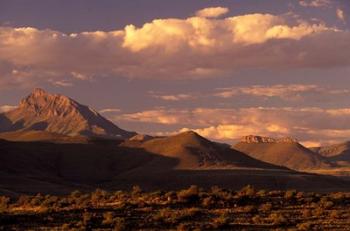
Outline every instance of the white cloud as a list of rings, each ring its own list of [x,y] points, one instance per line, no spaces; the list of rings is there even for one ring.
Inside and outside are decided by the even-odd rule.
[[[13,110],[17,108],[17,106],[7,105],[4,105],[0,106],[0,113],[7,112]]]
[[[345,14],[345,13],[342,9],[338,8],[336,11],[336,16],[337,14],[338,19],[344,22],[345,22],[346,19]]]
[[[183,19],[157,19],[138,27],[131,25],[126,26],[123,30],[86,32],[68,34],[48,29],[44,30],[28,27],[22,28],[0,27],[0,84],[1,88],[12,86],[32,86],[51,79],[53,83],[64,80],[69,81],[73,84],[78,81],[107,76],[119,76],[137,78],[169,78],[173,79],[233,76],[238,69],[261,68],[273,69],[290,68],[321,68],[345,66],[350,66],[350,32],[337,30],[322,23],[302,20],[287,20],[286,16],[256,13],[222,18],[191,17]],[[328,41],[338,41],[333,43]]]
[[[159,94],[151,91],[150,93],[151,97],[159,99],[166,101],[177,101],[188,100],[196,98],[197,97],[191,94]]]
[[[50,81],[54,86],[61,87],[72,87],[73,85],[74,84],[66,80],[58,80],[56,81],[52,80]]]
[[[107,109],[103,109],[98,112],[100,113],[110,113],[121,112],[121,109],[117,108],[105,108]]]
[[[332,4],[331,0],[299,0],[299,4],[304,7],[313,7],[317,8],[322,7],[328,7]]]
[[[229,12],[229,9],[224,7],[211,7],[209,8],[205,8],[196,12],[196,15],[199,17],[211,18],[215,18],[226,14]]]

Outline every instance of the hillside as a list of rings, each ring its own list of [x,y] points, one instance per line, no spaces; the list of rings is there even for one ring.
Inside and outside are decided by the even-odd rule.
[[[298,170],[303,170],[318,169],[329,168],[333,166],[333,164],[329,162],[324,158],[320,155],[311,151],[292,139],[283,139],[263,138],[258,136],[252,141],[251,135],[250,137],[243,137],[241,142],[237,143],[233,148],[249,155],[254,158],[273,164],[287,167],[291,169]]]
[[[342,143],[326,146],[321,147],[313,148],[314,151],[323,156],[333,161],[345,161],[350,162],[350,141]]]
[[[152,140],[144,142],[144,147],[148,146],[149,151],[140,146],[128,147],[124,144],[118,145],[118,141],[106,141],[102,140],[84,143],[11,142],[0,139],[0,191],[7,195],[46,193],[53,194],[66,194],[76,189],[83,191],[92,191],[98,188],[113,190],[130,189],[133,185],[138,185],[147,190],[155,190],[164,189],[171,190],[189,186],[195,184],[208,189],[214,185],[228,188],[237,189],[245,185],[250,184],[260,188],[281,189],[295,188],[302,190],[330,191],[347,189],[349,183],[339,178],[295,172],[255,160],[237,151],[219,151],[211,160],[207,159],[203,162],[198,162],[200,154],[192,150],[206,151],[206,139],[199,138],[190,145],[190,149],[177,147],[172,150],[188,150],[177,157],[176,153],[182,153],[175,151],[165,152],[166,148],[150,148],[156,143],[150,144]],[[157,144],[170,144],[174,137],[161,139]],[[179,136],[175,136],[176,142],[184,138],[184,133]],[[194,162],[187,162],[190,155],[195,155]],[[199,147],[195,146],[204,141]]]
[[[155,153],[167,157],[174,158],[179,162],[176,166],[177,169],[195,169],[199,168],[203,169],[208,168],[229,169],[240,168],[273,169],[282,169],[282,168],[253,159],[245,154],[210,141],[191,131],[187,131],[173,136],[150,139],[143,142],[127,142],[123,144],[125,146],[142,148],[151,153]]]

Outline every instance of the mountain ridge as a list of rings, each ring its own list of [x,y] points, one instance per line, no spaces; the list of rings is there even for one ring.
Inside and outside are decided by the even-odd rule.
[[[249,155],[254,158],[260,160],[273,164],[284,166],[296,170],[304,170],[325,168],[329,168],[334,165],[320,155],[310,150],[299,143],[294,139],[289,138],[285,139],[277,139],[265,137],[263,141],[257,142],[253,138],[253,142],[245,142],[246,138],[243,138],[242,141],[234,145],[233,148],[238,150]],[[247,139],[249,141],[252,139]],[[253,136],[249,136],[250,138]]]
[[[20,101],[20,103],[18,107],[10,111],[0,114],[0,132],[28,131],[33,130],[50,132],[70,136],[106,137],[110,138],[123,139],[129,138],[137,134],[136,133],[123,130],[102,116],[96,111],[87,106],[83,105],[68,97],[58,94],[51,94],[40,88],[36,88],[32,93]]]

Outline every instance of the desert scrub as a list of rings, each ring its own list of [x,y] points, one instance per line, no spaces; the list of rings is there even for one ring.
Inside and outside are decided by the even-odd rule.
[[[166,208],[160,210],[153,216],[153,220],[167,223],[171,224],[175,224],[181,221],[188,220],[193,220],[195,216],[199,215],[201,213],[201,209],[197,208],[185,208],[181,210],[179,210]]]
[[[264,203],[266,204],[262,204],[259,208],[259,210],[266,213],[266,212],[270,212],[271,211],[273,206],[272,205],[271,203]]]
[[[248,185],[244,187],[239,191],[238,195],[242,197],[251,197],[255,196],[256,192],[255,188],[253,186],[249,185]]]
[[[0,213],[6,212],[8,208],[10,200],[10,198],[4,196],[0,196]]]
[[[289,190],[285,192],[284,197],[286,200],[290,200],[294,199],[297,193],[296,190]]]
[[[182,190],[179,192],[177,194],[178,199],[180,202],[191,203],[197,202],[199,198],[199,190],[198,186],[193,185],[188,188],[189,189]]]
[[[230,217],[228,213],[222,213],[222,214],[212,220],[212,222],[213,228],[217,229],[221,228],[225,228],[224,227],[229,225],[230,221]]]
[[[297,225],[297,230],[304,231],[308,231],[312,229],[312,223],[310,222],[306,222],[298,224]]]
[[[288,221],[282,214],[278,213],[272,213],[271,215],[270,213],[269,220],[270,220],[272,224],[277,225],[285,225],[289,222]]]

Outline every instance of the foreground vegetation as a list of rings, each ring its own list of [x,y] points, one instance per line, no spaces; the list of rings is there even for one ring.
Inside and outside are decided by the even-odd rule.
[[[83,193],[76,191],[67,196],[52,196],[48,195],[22,196],[15,198],[0,197],[0,230],[36,229],[35,230],[133,230],[137,229],[148,230],[170,229],[168,230],[231,230],[346,230],[350,225],[350,193],[338,193],[324,194],[297,192],[293,190],[285,191],[274,191],[256,190],[252,187],[248,186],[238,191],[233,191],[214,187],[206,191],[195,186],[179,191],[170,191],[144,192],[137,185],[129,192],[122,191],[108,192],[99,189],[91,193]]]

